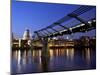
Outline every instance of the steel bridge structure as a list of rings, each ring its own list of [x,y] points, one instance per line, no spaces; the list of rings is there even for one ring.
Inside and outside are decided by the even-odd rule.
[[[94,29],[96,29],[96,14],[95,10],[96,12],[96,7],[94,6],[88,6],[84,5],[86,6],[81,6],[75,10],[68,14],[63,17],[50,25],[44,28],[34,32],[35,36],[34,40],[38,39],[39,40],[41,41],[43,45],[42,54],[43,57],[46,58],[48,57],[48,38],[50,38],[58,36],[66,35],[70,35],[74,33],[74,34],[77,33],[85,33]]]
[[[79,8],[73,11],[73,12],[66,15],[62,18],[58,20],[50,25],[44,28],[34,32],[35,33],[35,37],[36,35],[39,39],[42,38],[46,38],[53,37],[61,35],[69,35],[73,33],[80,32],[84,33],[85,32],[92,30],[96,28],[96,14],[95,13],[97,12],[91,12],[96,9],[95,6],[80,6]]]

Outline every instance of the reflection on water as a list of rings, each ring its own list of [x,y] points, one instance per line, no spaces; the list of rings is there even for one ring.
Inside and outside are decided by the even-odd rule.
[[[12,73],[32,73],[41,72],[60,71],[65,71],[72,70],[87,69],[95,69],[96,67],[96,54],[95,49],[86,48],[82,49],[79,49],[69,48],[67,49],[52,49],[54,50],[50,49],[49,52],[49,58],[48,56],[47,61],[45,58],[41,57],[42,53],[41,55],[41,50],[14,50],[12,53],[12,62],[11,67]]]

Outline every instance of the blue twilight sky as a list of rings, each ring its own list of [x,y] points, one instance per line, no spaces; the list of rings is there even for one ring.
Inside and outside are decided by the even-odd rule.
[[[12,31],[14,34],[15,35],[19,35],[17,36],[22,37],[23,34],[26,28],[30,29],[30,30],[33,35],[33,32],[42,28],[44,28],[49,25],[63,17],[67,14],[73,11],[80,6],[76,5],[72,5],[64,4],[51,4],[47,3],[31,2],[27,2],[12,0],[12,17],[11,15],[12,19]],[[79,36],[83,35],[87,35],[94,36],[95,34],[95,30],[93,30],[89,32],[84,34],[80,33],[76,33],[74,37],[77,38]]]

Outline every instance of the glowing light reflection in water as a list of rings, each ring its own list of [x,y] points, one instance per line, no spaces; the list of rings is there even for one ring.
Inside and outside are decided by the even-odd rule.
[[[47,62],[49,64],[43,64],[48,67],[45,68],[49,69],[46,71],[62,71],[66,70],[67,71],[72,70],[87,69],[95,69],[96,67],[96,53],[95,49],[86,48],[82,49],[79,49],[70,48],[66,49],[52,49],[54,50],[50,49],[49,52],[49,56],[50,56]],[[43,70],[45,67],[43,69],[43,65],[42,61],[43,62],[41,58],[41,50],[16,50],[12,52],[12,63],[11,70],[12,68],[12,73],[33,73],[42,72],[45,70]]]

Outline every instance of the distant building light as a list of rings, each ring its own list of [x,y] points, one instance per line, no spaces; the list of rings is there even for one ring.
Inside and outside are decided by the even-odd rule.
[[[96,20],[93,20],[93,22],[96,22]]]
[[[93,22],[89,21],[87,22],[90,24]]]
[[[54,40],[57,40],[57,37],[53,37]]]
[[[66,38],[67,39],[69,39],[68,35]]]

